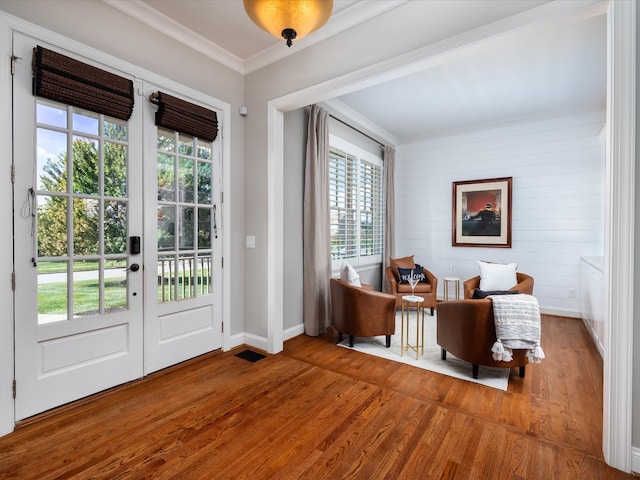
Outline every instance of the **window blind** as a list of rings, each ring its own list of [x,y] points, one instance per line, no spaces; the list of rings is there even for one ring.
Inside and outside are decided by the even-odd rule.
[[[155,116],[155,124],[158,126],[196,137],[208,141],[214,141],[217,136],[218,130],[218,124],[216,112],[175,97],[159,91],[151,94],[150,101],[158,106],[158,109]]]
[[[33,91],[34,95],[124,120],[128,120],[133,112],[134,100],[133,81],[37,45],[33,51],[32,67],[33,71]]]
[[[329,151],[329,187],[330,191],[331,243],[332,260],[356,257],[358,248],[357,205],[358,195],[357,158],[333,147]]]

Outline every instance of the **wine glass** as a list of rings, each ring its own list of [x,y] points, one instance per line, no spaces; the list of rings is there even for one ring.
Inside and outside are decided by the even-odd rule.
[[[415,296],[415,291],[414,293],[415,286],[419,283],[419,279],[417,275],[414,275],[413,270],[411,270],[411,274],[408,279],[408,281],[411,287],[412,291],[412,296]]]

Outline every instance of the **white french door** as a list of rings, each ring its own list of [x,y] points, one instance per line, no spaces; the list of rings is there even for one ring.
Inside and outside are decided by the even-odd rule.
[[[145,160],[145,204],[149,214],[145,215],[145,313],[145,374],[222,347],[221,270],[221,219],[219,206],[221,202],[221,138],[210,142],[188,135],[153,126],[145,129],[145,152],[152,152]],[[153,125],[155,110],[147,100],[145,110],[145,125]],[[144,86],[145,100],[160,88],[148,83]]]
[[[32,95],[31,57],[35,45],[47,46],[45,42],[13,32],[13,52],[17,59],[13,81],[15,336],[16,421],[29,416],[140,377],[145,374],[221,347],[221,254],[220,181],[221,139],[209,142],[155,127],[154,108],[148,101],[147,91],[156,88],[137,80],[134,85],[138,94],[132,117],[126,122]],[[141,249],[134,248],[138,236]]]
[[[126,122],[33,96],[31,89],[31,57],[35,39],[14,33],[13,48],[17,60],[13,82],[14,156],[14,199],[15,339],[16,419],[20,420],[39,412],[142,376],[143,338],[143,280],[140,255],[131,255],[128,238],[142,235],[142,151],[140,114],[136,113]]]

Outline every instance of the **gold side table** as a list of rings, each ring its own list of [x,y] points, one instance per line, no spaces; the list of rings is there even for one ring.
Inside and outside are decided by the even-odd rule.
[[[449,301],[449,283],[453,283],[455,287],[455,299],[459,301],[460,279],[457,277],[444,277],[443,282],[444,280],[444,301]]]
[[[424,298],[419,296],[411,295],[406,295],[402,297],[401,336],[401,356],[403,356],[405,350],[413,349],[416,353],[416,359],[419,359],[420,349],[422,354],[424,354]],[[409,341],[409,319],[410,307],[415,303],[416,317],[416,345],[411,345]],[[405,310],[406,312],[406,329],[405,326]],[[405,340],[405,330],[406,332],[406,343]]]

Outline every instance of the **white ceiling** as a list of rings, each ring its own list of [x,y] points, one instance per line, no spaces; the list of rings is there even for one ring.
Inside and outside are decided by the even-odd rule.
[[[414,74],[342,96],[329,104],[345,112],[368,119],[376,128],[371,129],[399,143],[492,125],[549,115],[560,115],[604,109],[606,100],[606,15],[602,15],[569,22],[553,22],[515,31],[469,47],[449,61]],[[120,10],[194,48],[241,73],[248,73],[401,5],[408,0],[378,0],[371,2],[360,0],[334,0],[334,12],[328,23],[321,29],[298,41],[289,50],[284,43],[255,26],[245,14],[241,0],[103,0]],[[500,9],[500,2],[488,2],[487,6]]]

